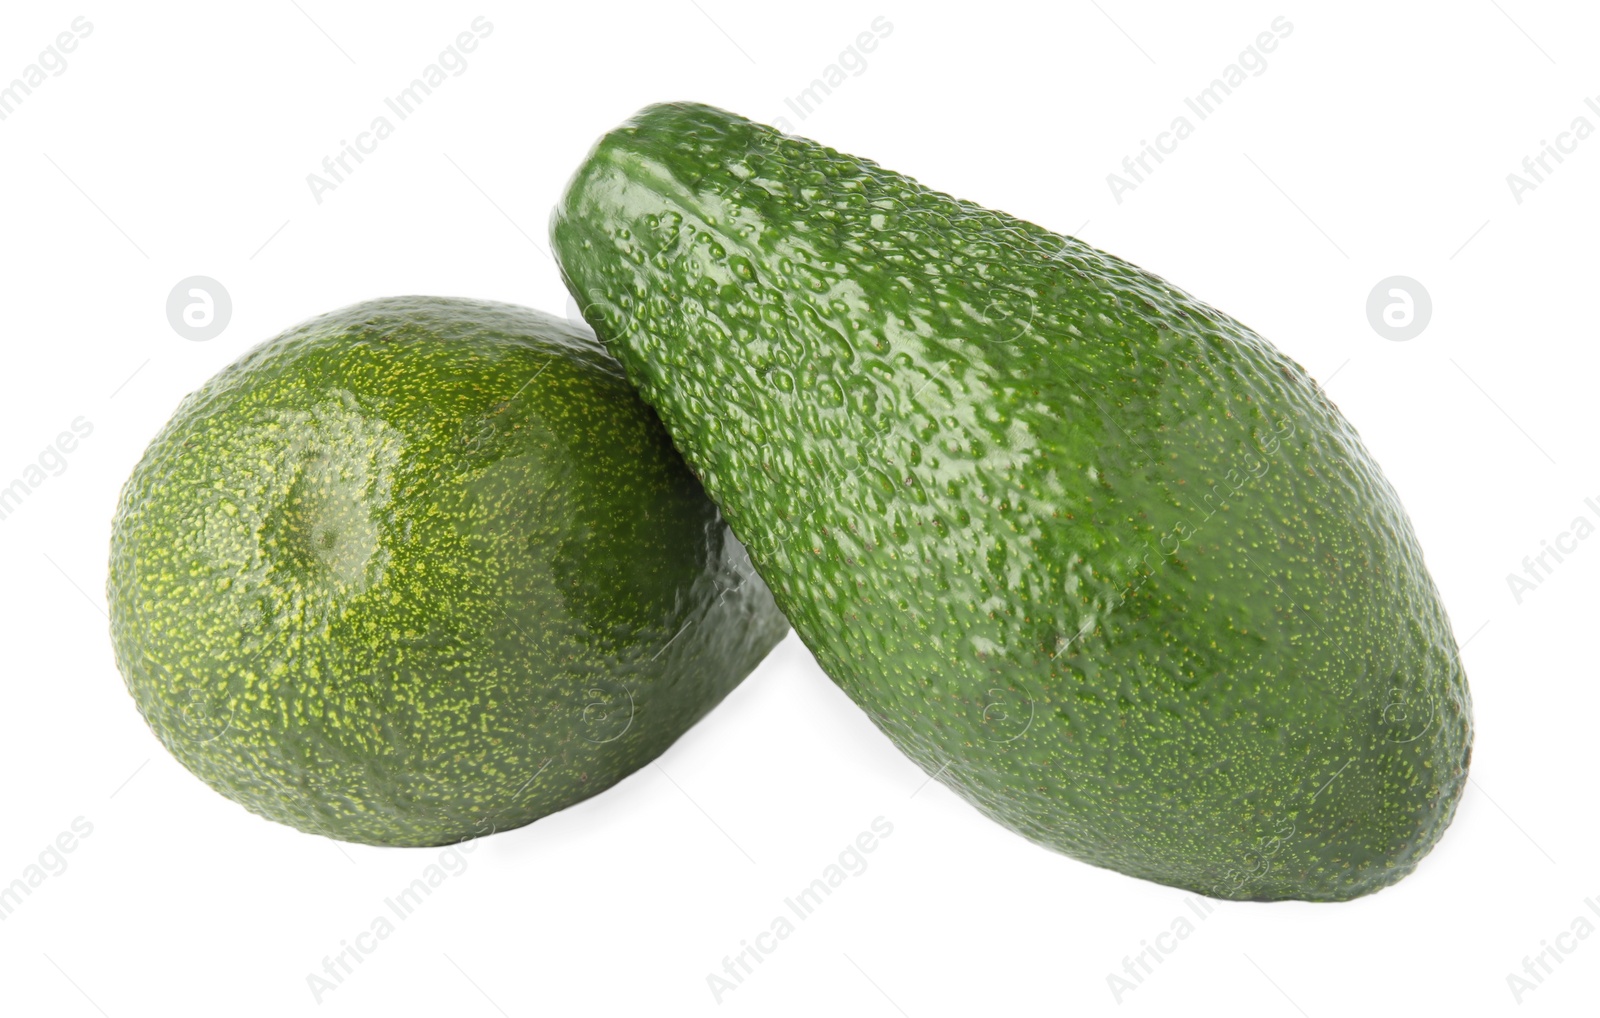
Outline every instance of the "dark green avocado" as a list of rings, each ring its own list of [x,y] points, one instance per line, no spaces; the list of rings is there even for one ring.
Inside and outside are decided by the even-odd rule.
[[[554,212],[551,237],[565,278],[591,323],[654,408],[824,669],[906,754],[989,816],[1032,840],[1099,866],[1224,898],[1342,900],[1374,891],[1409,874],[1450,823],[1465,782],[1473,734],[1469,693],[1447,616],[1401,504],[1347,421],[1302,369],[1246,327],[1145,271],[1074,239],[929,189],[874,164],[699,104],[651,106],[597,142]]]
[[[358,304],[309,321],[252,350],[185,399],[126,482],[113,526],[108,592],[116,660],[141,713],[168,750],[207,784],[261,816],[333,838],[382,845],[436,845],[523,825],[600,792],[658,756],[742,680],[788,629],[744,552],[615,362],[586,331],[524,307],[457,299],[403,296]]]

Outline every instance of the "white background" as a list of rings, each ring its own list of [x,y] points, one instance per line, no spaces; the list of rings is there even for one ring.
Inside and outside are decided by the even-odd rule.
[[[258,4],[10,4],[0,19],[0,82],[18,74],[80,14],[94,31],[0,126],[0,485],[10,483],[79,415],[94,431],[0,528],[0,885],[18,876],[78,816],[94,831],[0,927],[0,1012],[19,1015],[604,1014],[876,1015],[1578,1013],[1600,995],[1600,935],[1585,940],[1519,1006],[1506,978],[1600,899],[1595,843],[1597,539],[1584,542],[1518,604],[1506,580],[1597,503],[1595,253],[1600,136],[1586,140],[1518,203],[1505,178],[1580,115],[1600,89],[1595,10],[1532,0],[1423,5],[1011,3],[758,6],[722,0],[479,6],[271,0]],[[120,483],[181,397],[248,348],[306,317],[382,294],[432,293],[505,300],[562,312],[567,300],[545,247],[547,212],[592,140],[647,102],[694,98],[770,121],[881,15],[892,33],[793,130],[1126,256],[1255,327],[1322,380],[1402,494],[1464,649],[1478,719],[1473,778],[1451,831],[1412,877],[1378,895],[1340,905],[1222,903],[1120,1004],[1106,977],[1184,914],[1184,894],[1052,855],[984,819],[898,754],[791,638],[718,709],[653,765],[588,803],[489,840],[320,1005],[305,981],[439,853],[341,845],[260,820],[205,788],[169,757],[142,724],[112,663],[102,595],[110,518]],[[481,13],[494,31],[447,82],[320,205],[305,181]],[[894,834],[720,1005],[706,981],[880,815]],[[1280,15],[1294,31],[1145,181],[1116,201],[1106,179]],[[190,342],[167,324],[166,294],[193,273],[216,277],[233,295],[233,321],[211,342]],[[1413,276],[1432,294],[1433,320],[1417,339],[1393,343],[1369,326],[1364,305],[1378,279]]]

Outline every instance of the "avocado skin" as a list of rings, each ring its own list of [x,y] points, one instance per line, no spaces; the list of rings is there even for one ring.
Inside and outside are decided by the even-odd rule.
[[[1135,876],[1227,899],[1336,901],[1371,893],[1409,874],[1449,824],[1466,780],[1472,737],[1470,696],[1448,620],[1403,508],[1349,424],[1304,371],[1248,328],[1143,270],[1073,239],[948,196],[878,166],[704,105],[653,105],[597,142],[552,215],[552,244],[570,289],[734,528],[795,629],[834,681],[920,766],[1001,824],[1053,850]]]
[[[600,792],[655,758],[734,688],[788,629],[740,546],[612,359],[587,331],[538,312],[505,304],[432,297],[401,297],[364,302],[311,320],[252,350],[185,399],[125,483],[114,522],[108,588],[116,660],[143,717],[176,758],[214,789],[264,817],[336,839],[382,845],[433,846],[523,825]]]

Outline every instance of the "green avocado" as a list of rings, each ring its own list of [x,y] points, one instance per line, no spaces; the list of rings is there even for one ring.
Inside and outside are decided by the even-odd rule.
[[[115,518],[107,589],[116,660],[140,712],[172,755],[213,788],[262,816],[314,833],[366,844],[432,846],[523,825],[600,792],[654,759],[729,693],[788,630],[736,539],[613,360],[586,330],[523,307],[458,299],[402,297],[360,303],[309,321],[250,351],[184,400],[125,483]]]
[[[555,210],[551,235],[564,276],[588,319],[657,412],[821,666],[907,755],[990,817],[1032,840],[1090,863],[1222,898],[1343,900],[1374,891],[1408,874],[1450,823],[1466,779],[1472,736],[1470,697],[1447,617],[1400,502],[1346,420],[1301,368],[1249,329],[1147,272],[1071,238],[946,195],[871,163],[703,105],[651,106],[597,142]]]

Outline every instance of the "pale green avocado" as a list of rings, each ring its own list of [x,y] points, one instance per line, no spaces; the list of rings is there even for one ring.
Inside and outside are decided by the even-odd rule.
[[[141,713],[168,750],[211,787],[262,816],[333,838],[384,845],[435,845],[523,825],[600,792],[658,756],[744,678],[788,629],[744,552],[617,365],[587,331],[524,307],[447,298],[401,297],[361,303],[310,321],[252,350],[187,398],[147,450],[123,490],[114,524],[108,590],[115,657]]]
[[[1249,329],[1149,273],[1074,239],[928,189],[901,174],[706,106],[651,106],[600,140],[571,182],[552,219],[553,246],[570,289],[732,525],[794,627],[826,671],[909,757],[992,818],[1035,841],[1096,865],[1225,898],[1341,900],[1374,891],[1409,874],[1450,823],[1466,780],[1472,737],[1470,697],[1449,622],[1400,501],[1344,417],[1299,366]]]

